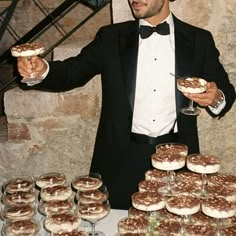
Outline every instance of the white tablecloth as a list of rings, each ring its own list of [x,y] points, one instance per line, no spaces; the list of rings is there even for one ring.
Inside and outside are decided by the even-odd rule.
[[[105,233],[106,236],[114,236],[117,234],[118,230],[117,225],[120,219],[121,219],[128,216],[128,214],[126,210],[116,210],[112,209],[110,212],[110,214],[105,218],[99,222],[97,224],[96,229],[101,231]]]

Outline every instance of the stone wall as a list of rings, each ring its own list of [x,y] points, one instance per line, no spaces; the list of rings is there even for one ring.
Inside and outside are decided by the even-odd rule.
[[[83,88],[77,89],[64,93],[50,93],[31,91],[22,91],[16,88],[5,93],[5,111],[7,115],[9,131],[9,140],[5,143],[0,143],[1,172],[0,173],[0,178],[7,174],[20,173],[40,174],[39,173],[52,170],[62,171],[70,178],[75,175],[87,172],[90,164],[100,107],[100,83],[99,77],[92,82],[88,84]],[[210,30],[215,38],[216,44],[221,53],[221,60],[229,74],[232,83],[236,86],[236,71],[235,67],[236,45],[236,17],[233,9],[236,9],[236,2],[231,0],[200,0],[196,1],[188,0],[178,0],[170,5],[176,16],[190,23]],[[232,109],[226,116],[219,120],[211,118],[203,111],[199,117],[199,125],[200,141],[202,152],[208,154],[213,154],[222,158],[222,166],[221,171],[234,174],[236,173],[236,160],[235,156],[236,150],[236,128],[234,124],[236,113],[236,106],[234,105]],[[127,0],[115,0],[112,2],[114,23],[132,18],[128,7]],[[76,54],[86,41],[84,43],[63,45],[55,50],[55,58],[60,59]]]

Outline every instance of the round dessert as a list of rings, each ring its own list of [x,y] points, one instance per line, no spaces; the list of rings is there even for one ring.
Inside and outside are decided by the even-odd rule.
[[[102,203],[96,203],[84,204],[80,204],[78,207],[78,213],[80,217],[86,220],[91,222],[95,222],[105,217],[109,214],[110,210],[110,207],[107,200],[106,202]]]
[[[62,213],[67,213],[69,212],[73,209],[74,205],[71,200],[66,200],[62,201],[58,200],[51,200],[46,202],[40,201],[40,202],[38,207],[40,212],[45,215],[55,214]]]
[[[209,198],[203,199],[202,204],[202,212],[207,215],[214,218],[226,218],[234,216],[236,212],[236,206],[234,202],[229,201],[226,199],[222,197],[213,197]]]
[[[74,230],[78,229],[80,222],[80,218],[77,216],[73,214],[69,213],[60,213],[58,214],[48,215],[45,220],[44,224],[46,229],[49,231],[51,231],[53,233],[59,233],[63,231],[68,231],[70,232]]]
[[[186,195],[177,195],[169,198],[166,202],[166,206],[167,210],[175,214],[184,216],[187,215],[191,215],[197,213],[200,209],[200,199],[194,196]]]
[[[148,180],[143,180],[139,182],[138,186],[139,192],[158,192],[159,189],[167,185],[163,182],[160,182]]]
[[[34,220],[19,220],[21,221],[8,222],[2,229],[5,236],[17,236],[21,235],[32,236],[36,236],[40,228],[40,227],[39,223]]]
[[[161,144],[156,146],[156,152],[159,153],[167,153],[180,154],[186,157],[188,153],[188,149],[187,145],[178,143],[164,143],[166,144]]]
[[[192,78],[188,78],[180,79],[177,80],[177,87],[181,92],[186,93],[202,93],[206,91],[206,89],[207,81],[201,78],[193,77]]]
[[[187,236],[201,236],[199,235],[215,236],[216,234],[216,227],[215,227],[211,225],[195,225],[187,224],[185,227],[185,232]]]
[[[46,187],[41,189],[40,195],[42,200],[44,201],[61,200],[59,201],[69,200],[67,199],[71,198],[72,194],[73,193],[71,188],[69,186],[65,185],[55,185],[57,186],[50,187]]]
[[[211,185],[217,184],[221,184],[236,188],[236,176],[233,175],[221,174],[218,173],[213,175],[208,176],[208,184]]]
[[[139,218],[144,219],[142,218],[147,219],[149,218],[149,213],[146,211],[139,210],[133,207],[130,207],[128,210],[128,217],[131,218]]]
[[[235,236],[236,234],[236,225],[233,225],[225,227],[220,230],[221,236]]]
[[[139,210],[148,211],[155,211],[161,209],[165,207],[165,198],[160,194],[156,192],[137,192],[133,194],[132,194],[131,198],[133,207],[134,207]]]
[[[180,154],[164,153],[158,154],[160,153],[154,153],[151,157],[152,166],[155,168],[162,170],[167,170],[165,171],[172,170],[176,170],[181,168],[185,166],[185,156],[184,156]]]
[[[107,191],[104,191],[96,189],[97,190],[90,190],[82,192],[78,191],[76,195],[77,201],[83,204],[97,203],[101,203],[107,200],[108,199],[108,195]]]
[[[84,176],[79,176],[75,177],[75,178],[72,182],[72,186],[77,190],[81,191],[85,191],[99,189],[102,185],[103,184],[102,179],[87,175],[82,175]]]
[[[180,182],[176,182],[170,187],[172,187],[171,191],[173,192],[171,193],[178,194],[183,194],[187,195],[185,194],[196,195],[200,193],[198,192],[200,192],[202,188],[201,185],[196,184],[195,182],[191,182],[179,181]]]
[[[205,188],[206,193],[211,196],[218,196],[226,198],[229,201],[236,201],[236,189],[231,187],[226,186],[221,184],[216,184],[218,185],[207,185]]]
[[[220,168],[220,159],[212,155],[193,154],[187,157],[187,168],[192,171],[195,172],[205,174],[209,174],[218,172]]]
[[[20,206],[16,206],[6,207],[3,211],[3,218],[7,220],[13,220],[11,221],[22,220],[27,220],[32,219],[32,218],[35,214],[36,213],[35,208],[30,205],[24,205]]]
[[[202,175],[199,173],[197,173],[185,170],[181,170],[176,173],[176,179],[177,177],[178,181],[185,182],[193,183],[198,185],[202,185]]]
[[[193,223],[195,225],[209,225],[216,226],[216,220],[213,218],[204,214],[204,213],[201,212],[203,211],[200,211],[195,214],[191,215],[191,220],[190,218],[191,223]]]
[[[3,188],[5,192],[9,193],[22,192],[28,192],[32,190],[33,190],[34,186],[34,182],[32,178],[33,177],[27,176],[23,177],[19,176],[21,177],[14,177],[8,180],[7,179],[3,185]]]
[[[27,57],[39,55],[43,53],[45,50],[45,46],[38,42],[33,42],[31,43],[27,43],[19,45],[13,46],[11,49],[11,53],[13,57]]]
[[[28,204],[35,202],[36,198],[36,193],[34,192],[16,192],[11,194],[7,193],[4,193],[3,197],[2,195],[2,200],[3,204],[4,204],[8,206],[16,206]]]
[[[89,234],[88,234],[84,231],[78,230],[74,230],[70,232],[68,231],[64,231],[57,233],[51,233],[51,236],[89,236]]]
[[[157,211],[158,217],[158,219],[162,220],[169,219],[173,219],[180,222],[181,220],[181,216],[174,214],[170,212],[165,208]]]
[[[153,235],[164,236],[170,235],[173,236],[177,236],[181,235],[181,223],[178,221],[174,219],[166,219],[161,221],[160,221],[158,225],[154,230]]]
[[[36,178],[36,185],[40,188],[51,187],[59,185],[64,185],[66,182],[66,178],[64,174],[62,173],[52,172],[48,172],[50,173],[45,173],[41,175]]]
[[[132,234],[136,234],[140,235],[142,234],[146,235],[148,226],[148,220],[144,219],[136,218],[132,218],[126,217],[122,219],[118,222],[118,231],[120,235],[125,235],[129,233]]]
[[[162,170],[154,169],[152,169],[145,172],[145,180],[149,180],[154,181],[162,182],[165,177],[167,176],[167,172]]]

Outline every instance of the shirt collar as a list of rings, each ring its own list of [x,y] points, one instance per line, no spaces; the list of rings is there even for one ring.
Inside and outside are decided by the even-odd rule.
[[[174,22],[172,13],[170,13],[167,18],[162,21],[162,22],[166,21],[169,25],[170,28],[170,32],[171,34],[174,33]],[[139,26],[142,25],[143,25],[154,26],[152,25],[146,21],[144,20],[146,19],[139,19]]]

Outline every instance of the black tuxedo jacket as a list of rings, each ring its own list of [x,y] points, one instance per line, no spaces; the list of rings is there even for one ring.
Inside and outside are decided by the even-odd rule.
[[[97,74],[101,74],[102,92],[102,104],[100,120],[95,143],[92,165],[91,168],[111,178],[116,174],[114,169],[122,164],[122,158],[127,158],[127,147],[130,139],[135,92],[138,46],[139,37],[138,30],[138,21],[127,21],[127,22],[115,24],[103,27],[99,30],[95,38],[89,45],[82,49],[81,53],[75,57],[67,59],[63,62],[50,62],[50,72],[43,82],[39,85],[40,89],[44,88],[55,91],[65,91],[85,84]],[[179,76],[192,76],[201,77],[209,81],[214,81],[223,92],[226,100],[226,105],[219,117],[224,116],[226,112],[230,109],[235,99],[235,89],[229,81],[228,76],[218,59],[219,53],[215,46],[212,36],[208,31],[192,26],[181,21],[174,16],[175,34],[176,74]],[[178,112],[179,108],[188,104],[188,100],[176,89],[176,99],[177,121],[179,136],[179,141],[188,145],[190,153],[199,152],[197,125],[196,117],[183,115]],[[214,117],[214,116],[208,108],[208,113]]]

